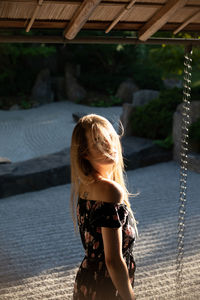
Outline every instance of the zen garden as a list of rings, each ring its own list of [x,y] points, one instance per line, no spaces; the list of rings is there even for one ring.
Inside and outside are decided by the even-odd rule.
[[[0,300],[44,300],[49,299],[72,300],[75,277],[83,256],[81,240],[74,230],[70,210],[71,167],[70,162],[70,147],[73,130],[79,119],[88,114],[97,114],[107,118],[121,137],[121,142],[128,190],[137,196],[129,199],[138,225],[139,236],[136,240],[134,251],[136,267],[134,292],[138,300],[163,299],[200,300],[200,237],[199,233],[200,219],[199,189],[200,181],[200,2],[196,0],[104,0],[63,1],[53,0],[7,0],[0,3],[0,196]]]

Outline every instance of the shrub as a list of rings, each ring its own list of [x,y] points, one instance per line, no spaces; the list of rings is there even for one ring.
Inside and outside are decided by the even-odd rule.
[[[133,135],[153,139],[165,139],[170,136],[172,132],[172,128],[173,114],[176,109],[177,105],[182,102],[182,90],[177,88],[173,88],[175,89],[165,90],[161,91],[159,97],[151,101],[147,104],[140,107],[136,107],[134,112],[131,116],[131,123]]]
[[[149,60],[148,62],[138,63],[135,64],[134,69],[134,75],[133,73],[134,80],[140,89],[149,89],[160,90],[164,87],[162,79],[162,73],[161,69],[160,69],[154,65],[153,66]]]

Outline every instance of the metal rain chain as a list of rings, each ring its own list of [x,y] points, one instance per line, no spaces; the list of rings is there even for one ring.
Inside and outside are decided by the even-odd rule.
[[[191,67],[192,59],[192,46],[190,46],[185,48],[184,67],[183,95],[183,106],[181,111],[182,117],[181,133],[181,137],[180,166],[180,192],[179,207],[178,230],[177,257],[176,260],[176,299],[183,299],[184,295],[183,290],[183,267],[184,245],[185,222],[186,210],[186,191],[187,187],[188,155],[188,142],[189,136],[190,114],[190,108],[191,86],[191,77],[192,65]]]

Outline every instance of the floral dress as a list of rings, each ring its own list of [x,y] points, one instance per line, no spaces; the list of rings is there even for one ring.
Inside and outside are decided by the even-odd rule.
[[[112,282],[111,278],[109,275],[105,262],[104,250],[101,229],[103,227],[118,228],[122,226],[123,243],[122,248],[123,255],[129,272],[129,278],[133,287],[134,281],[134,273],[136,268],[133,256],[133,246],[135,238],[135,233],[132,216],[126,205],[121,203],[117,204],[107,202],[91,200],[87,200],[79,198],[77,206],[77,215],[80,234],[83,246],[85,250],[85,256],[80,266],[76,276],[74,287],[73,300],[120,300],[122,299]]]

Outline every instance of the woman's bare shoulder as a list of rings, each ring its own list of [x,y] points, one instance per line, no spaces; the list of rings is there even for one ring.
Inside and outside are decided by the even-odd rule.
[[[120,184],[112,180],[106,179],[102,179],[102,180],[98,182],[98,186],[97,188],[99,193],[101,194],[103,201],[107,202],[116,203],[123,203],[124,193],[123,189]]]

